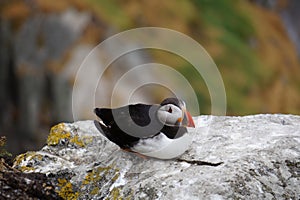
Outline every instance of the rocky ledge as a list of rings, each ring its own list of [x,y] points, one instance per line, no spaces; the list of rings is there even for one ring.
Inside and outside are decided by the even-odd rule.
[[[173,160],[160,160],[149,158],[142,158],[130,153],[121,151],[118,147],[103,137],[95,127],[93,121],[79,121],[72,124],[62,123],[55,126],[51,129],[46,146],[39,151],[22,154],[15,158],[13,168],[28,173],[36,173],[43,174],[52,180],[55,186],[55,190],[59,197],[65,199],[229,199],[300,199],[300,116],[288,115],[256,115],[241,117],[229,117],[205,116],[195,117],[196,129],[190,129],[190,133],[194,138],[189,150],[181,158]]]

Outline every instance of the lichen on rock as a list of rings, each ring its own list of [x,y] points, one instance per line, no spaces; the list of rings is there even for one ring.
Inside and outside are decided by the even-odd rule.
[[[84,147],[85,144],[84,143],[76,133],[76,129],[75,132],[74,130],[72,135],[70,132],[70,127],[63,123],[61,123],[51,128],[50,133],[47,139],[47,145],[50,146],[63,145],[67,143],[67,144],[71,145],[75,145],[78,147]]]
[[[40,162],[43,158],[44,157],[36,152],[34,152],[30,151],[23,154],[18,155],[15,159],[14,164],[15,167],[20,170],[24,172],[31,172],[35,170],[34,166],[39,164],[39,160]]]
[[[62,199],[74,200],[78,199],[79,194],[78,192],[74,192],[73,186],[71,182],[70,182],[65,179],[57,179],[58,183],[58,188],[60,188],[56,190],[60,197],[64,198]]]

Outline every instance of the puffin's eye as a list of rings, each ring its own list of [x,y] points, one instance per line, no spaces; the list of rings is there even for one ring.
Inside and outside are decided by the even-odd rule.
[[[172,113],[172,109],[173,108],[169,107],[168,112],[171,113]]]

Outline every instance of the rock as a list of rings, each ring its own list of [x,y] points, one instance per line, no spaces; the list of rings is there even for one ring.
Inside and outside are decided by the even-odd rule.
[[[14,168],[27,172],[42,173],[56,180],[56,192],[65,199],[179,199],[300,199],[300,115],[277,115],[259,115],[240,117],[202,116],[194,118],[196,125],[196,129],[190,129],[190,133],[193,137],[193,142],[189,150],[177,160],[159,160],[150,158],[144,159],[133,154],[122,151],[115,145],[102,136],[95,127],[93,121],[79,121],[72,124],[62,123],[55,126],[51,129],[46,146],[39,151],[22,154],[15,159]]]
[[[12,168],[7,164],[3,158],[0,158],[0,199],[24,199],[28,200],[41,199],[49,200],[58,199],[63,199],[59,195],[55,190],[54,182],[57,180],[54,178],[48,177],[44,174],[40,173],[24,173]]]

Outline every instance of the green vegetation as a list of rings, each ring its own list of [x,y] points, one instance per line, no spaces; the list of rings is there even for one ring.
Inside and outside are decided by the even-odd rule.
[[[225,84],[228,108],[228,115],[242,115],[266,112],[271,113],[285,113],[300,114],[300,81],[297,75],[300,73],[300,65],[294,45],[289,38],[278,13],[258,6],[250,1],[244,0],[195,0],[163,1],[153,0],[149,1],[89,0],[84,2],[77,0],[63,0],[58,4],[54,4],[49,0],[38,0],[38,4],[41,10],[49,12],[65,9],[72,6],[82,10],[90,10],[101,25],[99,28],[97,23],[88,27],[83,41],[87,41],[94,45],[107,37],[107,32],[112,33],[133,28],[150,26],[169,28],[184,33],[199,42],[207,51],[214,60],[220,71]],[[174,67],[188,79],[195,90],[199,103],[201,114],[210,114],[210,97],[206,86],[202,78],[189,63],[182,59],[164,52],[150,51],[155,62]],[[12,19],[19,25],[29,14],[30,8],[21,1],[14,0],[15,4],[6,4],[3,14],[4,18]],[[55,144],[57,138],[53,138]]]
[[[104,19],[110,24],[119,28],[121,28],[123,29],[130,26],[130,20],[122,8],[119,2],[115,0],[108,1],[102,0],[88,0],[88,1],[93,7],[95,11],[100,17]]]
[[[242,102],[246,102],[247,95],[255,85],[260,83],[258,82],[264,78],[258,73],[260,72],[261,64],[254,51],[249,44],[250,40],[255,37],[255,31],[249,16],[241,11],[239,8],[239,2],[235,0],[221,1],[195,0],[193,2],[196,6],[199,12],[199,14],[204,24],[204,29],[212,29],[217,32],[216,36],[211,35],[207,35],[207,37],[221,45],[223,50],[221,54],[214,57],[214,59],[222,74],[225,83],[228,100],[228,113],[246,113],[251,111],[244,106]],[[228,73],[235,75],[233,76],[223,76]]]
[[[119,31],[137,27],[152,26],[170,28],[186,34],[200,43],[208,52],[215,62],[222,75],[226,90],[228,107],[227,111],[229,115],[241,115],[265,112],[274,113],[278,112],[285,113],[300,113],[300,103],[292,104],[287,102],[294,102],[300,98],[299,79],[294,75],[300,73],[299,66],[299,60],[292,44],[286,34],[279,16],[275,13],[259,7],[249,1],[231,0],[209,0],[171,1],[136,1],[130,0],[125,2],[116,0],[109,1],[97,0],[88,0],[88,8],[92,8],[94,14],[114,30]],[[201,114],[210,114],[210,97],[205,83],[192,66],[183,59],[176,58],[165,52],[150,51],[155,61],[174,67],[189,80],[195,91],[198,98]],[[287,61],[290,66],[290,71],[286,69]],[[289,81],[281,81],[286,79]]]
[[[222,30],[226,31],[228,35],[234,35],[234,37],[243,40],[247,39],[253,35],[254,29],[251,23],[250,18],[239,10],[238,5],[239,1],[235,0],[219,0],[215,1],[207,0],[193,0],[193,2],[197,8],[201,16],[202,21],[204,21],[206,25],[210,26],[213,25],[217,27]]]

